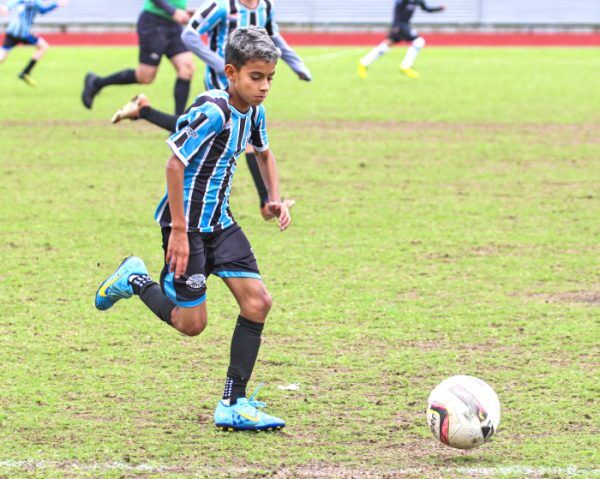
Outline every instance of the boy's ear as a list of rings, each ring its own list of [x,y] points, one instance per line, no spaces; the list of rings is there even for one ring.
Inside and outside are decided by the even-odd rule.
[[[226,64],[225,67],[225,73],[227,77],[230,82],[235,81],[237,78],[238,71],[237,69],[234,65],[230,64]]]

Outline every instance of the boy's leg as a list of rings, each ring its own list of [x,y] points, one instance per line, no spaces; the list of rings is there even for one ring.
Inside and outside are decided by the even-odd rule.
[[[229,430],[257,430],[278,429],[286,426],[284,421],[259,410],[265,404],[254,400],[255,394],[246,399],[246,388],[253,371],[260,347],[262,333],[265,321],[272,304],[272,300],[261,279],[257,264],[249,242],[239,226],[235,225],[215,235],[207,245],[208,255],[213,274],[222,278],[233,294],[240,308],[230,347],[230,359],[223,398],[218,404],[215,414],[215,425]]]
[[[360,64],[367,68],[378,59],[389,51],[391,46],[394,43],[388,38],[380,43],[379,45],[375,47],[365,56],[361,59]]]
[[[152,108],[148,97],[143,94],[139,94],[118,110],[113,116],[111,120],[112,123],[117,123],[125,119],[137,120],[141,118],[172,133],[175,132],[178,116],[169,114]]]
[[[185,111],[190,91],[190,85],[195,69],[195,65],[193,60],[193,56],[189,51],[185,51],[172,56],[170,59],[177,72],[177,77],[174,88],[175,112],[176,115],[181,115]]]
[[[110,308],[121,299],[127,299],[134,295],[139,296],[142,301],[157,317],[182,333],[191,336],[199,335],[206,325],[206,308],[204,303],[190,308],[179,307],[164,294],[160,286],[152,280],[143,261],[139,258],[131,256],[125,259],[119,266],[116,271],[105,280],[97,290],[95,302],[96,308],[100,310],[106,310]]]
[[[29,40],[31,40],[31,44],[35,46],[36,50],[29,63],[19,75],[19,77],[31,86],[35,86],[36,83],[31,76],[31,72],[36,65],[38,61],[42,58],[48,49],[50,45],[42,38],[36,38],[34,37]]]
[[[223,278],[225,282],[233,294],[240,308],[240,312],[232,338],[230,353],[230,362],[228,370],[224,395],[225,400],[229,399],[230,404],[235,404],[238,399],[246,397],[246,388],[253,371],[260,347],[262,333],[267,315],[271,308],[272,300],[261,279],[243,278]]]
[[[260,346],[262,333],[265,321],[272,304],[272,299],[260,279],[231,277],[223,278],[227,285],[234,295],[240,307],[240,311],[232,339],[230,351],[230,361],[224,390],[223,399],[219,403],[215,412],[215,425],[226,430],[277,430],[285,427],[285,420],[264,413],[260,409],[267,405],[254,399],[258,391],[246,399],[246,386],[252,374]]]
[[[18,40],[10,34],[6,34],[2,45],[0,48],[0,64],[4,62],[10,51],[13,48],[18,44]]]
[[[425,39],[420,36],[413,40],[411,46],[409,47],[401,64],[401,70],[405,73],[412,69],[415,60],[419,52],[425,45]],[[414,79],[414,75],[412,76]]]
[[[101,284],[96,294],[96,309],[105,310],[113,306],[118,300],[128,298],[135,294],[139,296],[146,306],[160,319],[180,332],[189,336],[196,336],[204,330],[207,322],[207,311],[205,303],[206,295],[206,283],[204,274],[206,260],[201,236],[197,234],[189,234],[190,254],[187,272],[179,278],[174,277],[166,263],[161,274],[161,286],[152,280],[143,261],[136,257],[129,257],[124,260],[114,273]],[[163,241],[163,249],[166,251],[170,234],[170,229],[164,227],[162,231]]]
[[[158,18],[150,13],[144,12],[139,16],[137,27],[139,42],[139,61],[137,69],[127,69],[119,71],[106,77],[100,77],[93,73],[88,73],[84,80],[84,89],[82,95],[82,102],[86,108],[91,109],[95,96],[105,87],[110,85],[145,84],[152,83],[156,76],[159,64],[165,51],[166,45],[164,26]]]

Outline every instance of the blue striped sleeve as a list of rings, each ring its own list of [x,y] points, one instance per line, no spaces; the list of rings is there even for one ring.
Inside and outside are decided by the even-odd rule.
[[[226,26],[227,14],[227,4],[222,0],[207,0],[195,12],[188,25],[199,34],[202,35],[209,32],[222,22]]]
[[[206,102],[197,107],[191,108],[189,112],[183,115],[178,119],[176,132],[172,134],[167,143],[174,154],[187,166],[193,158],[211,139],[222,131],[224,127],[224,115],[216,105],[212,103]]]
[[[257,151],[266,151],[269,147],[267,130],[265,109],[263,105],[259,105],[253,115],[250,142]]]
[[[37,6],[38,8],[38,12],[43,15],[50,12],[58,7],[58,4],[55,2],[53,2],[46,4],[40,1],[38,1]]]

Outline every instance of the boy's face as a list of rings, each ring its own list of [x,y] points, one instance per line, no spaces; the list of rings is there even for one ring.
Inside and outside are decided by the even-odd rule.
[[[262,61],[253,61],[244,65],[239,70],[232,65],[227,64],[225,70],[230,83],[230,88],[233,88],[242,100],[252,106],[260,105],[266,98],[270,90],[273,77],[275,73],[276,64]]]

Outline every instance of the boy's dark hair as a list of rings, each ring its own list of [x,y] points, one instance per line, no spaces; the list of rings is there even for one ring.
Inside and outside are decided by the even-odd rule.
[[[236,29],[229,37],[225,49],[225,63],[232,65],[239,69],[251,61],[262,61],[276,64],[280,56],[280,51],[274,44],[265,29],[254,27]]]

